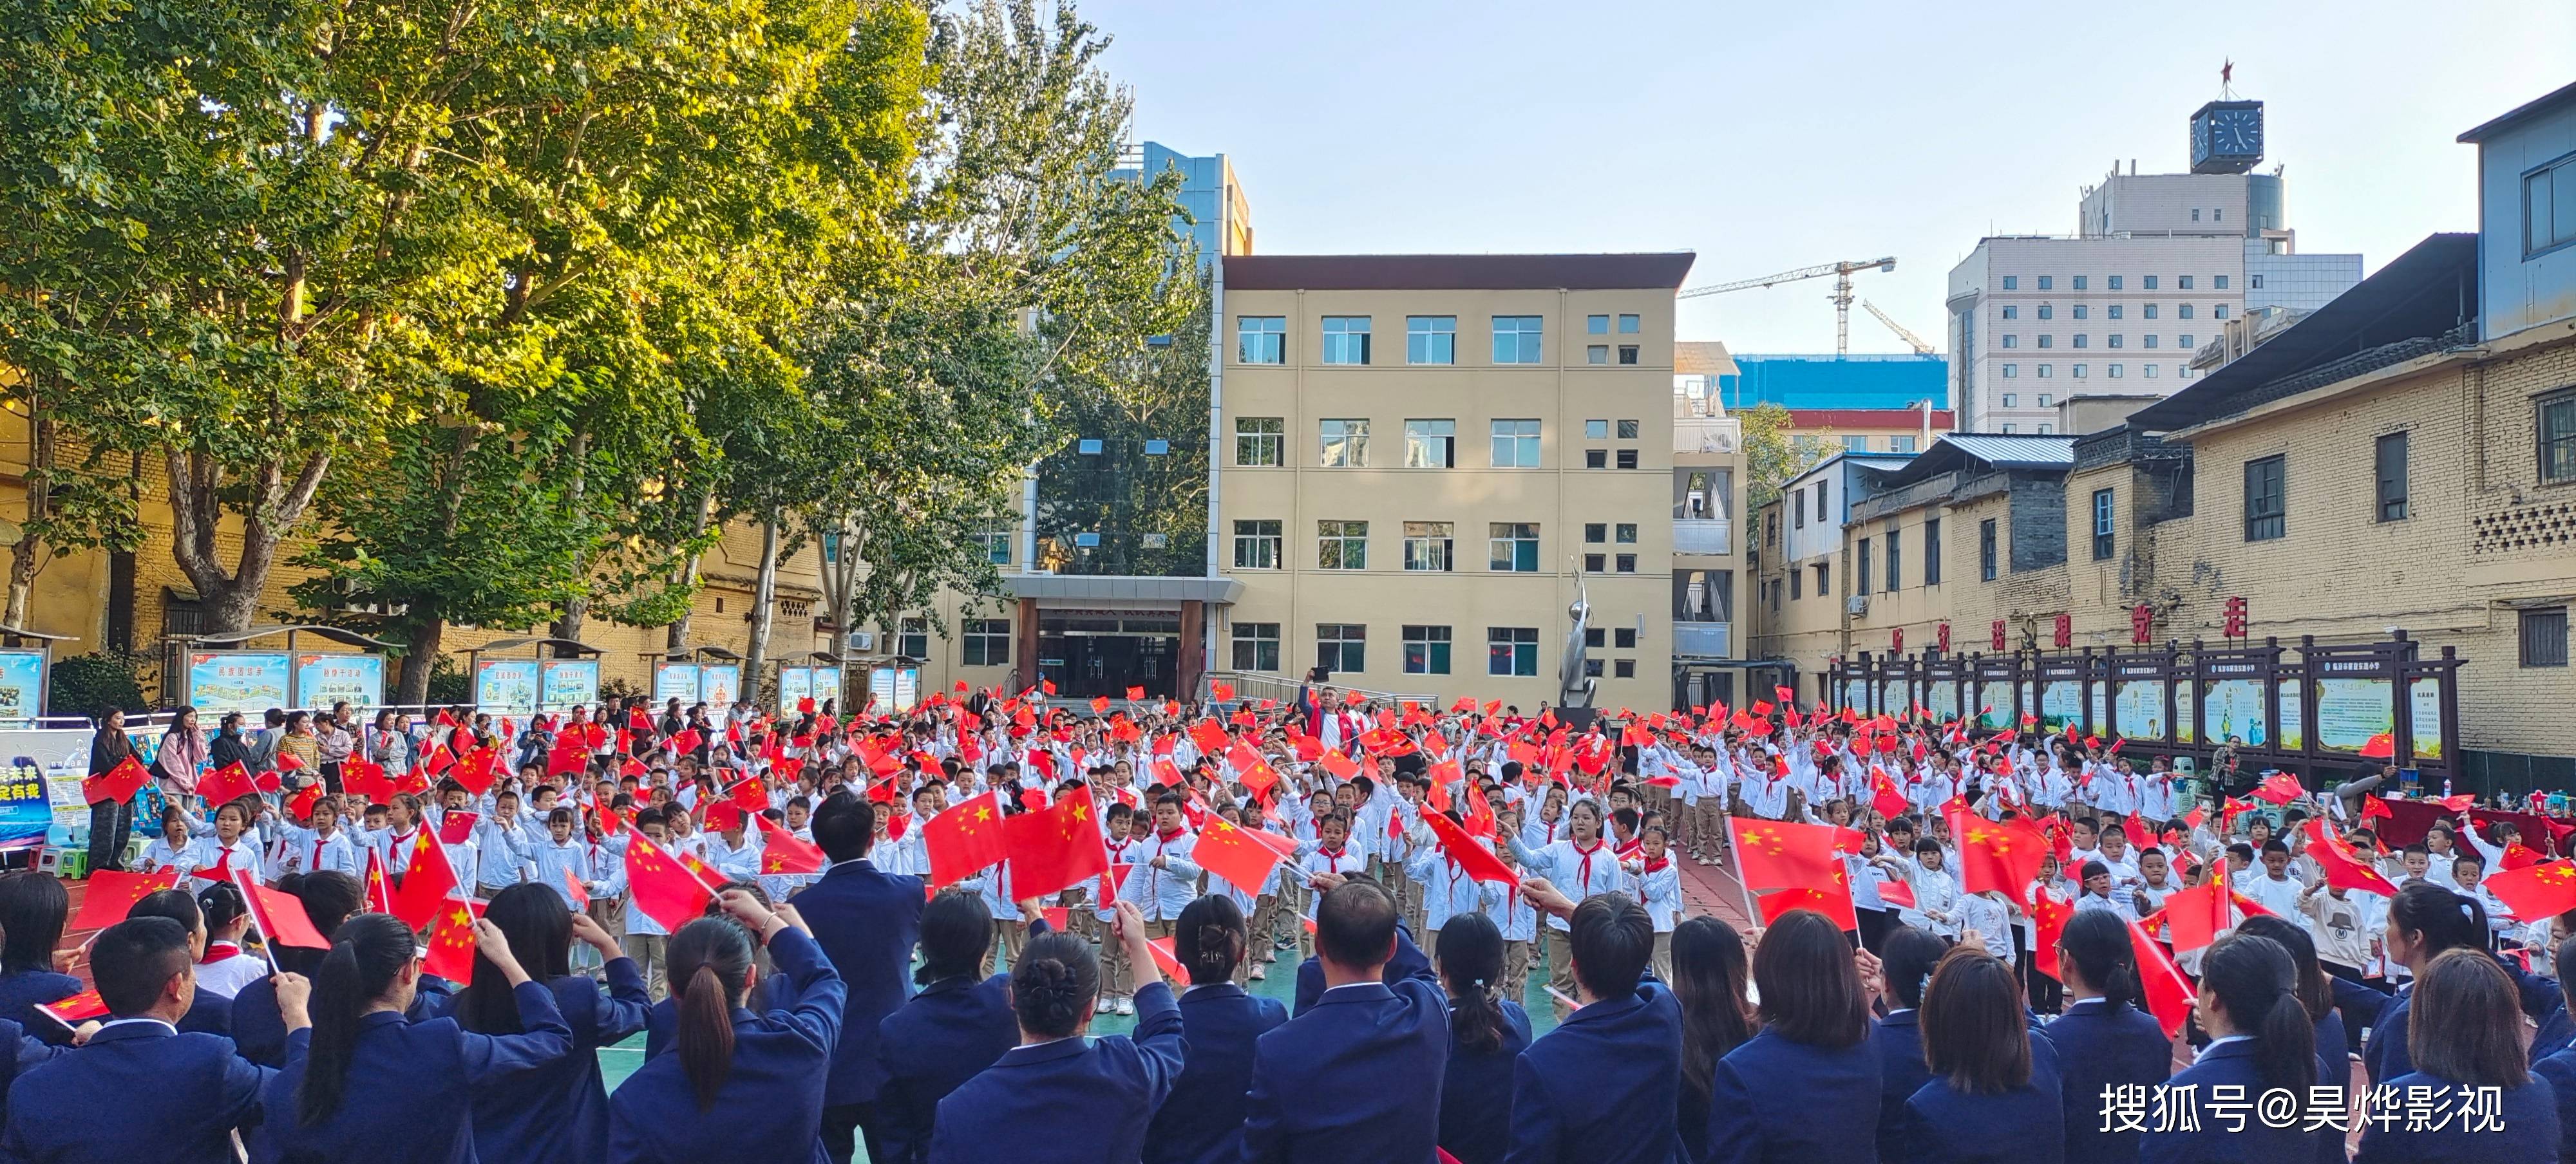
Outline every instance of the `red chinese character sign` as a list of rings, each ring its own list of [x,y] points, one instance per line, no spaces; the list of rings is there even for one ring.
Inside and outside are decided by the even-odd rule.
[[[1951,642],[1951,628],[1948,622],[1937,623],[1935,635],[1937,648],[1945,653],[1950,650]]]
[[[1992,621],[1990,630],[1991,638],[1990,649],[1997,652],[2006,651],[2007,635],[2007,621],[1999,618]]]
[[[2053,645],[2058,648],[2067,648],[2072,646],[2072,622],[2070,614],[2060,614],[2055,617]]]
[[[1901,654],[1904,650],[1904,635],[1903,628],[1891,628],[1891,652]]]
[[[2140,604],[2131,611],[2133,635],[2133,644],[2147,644],[2153,642],[2153,608],[2146,604]]]

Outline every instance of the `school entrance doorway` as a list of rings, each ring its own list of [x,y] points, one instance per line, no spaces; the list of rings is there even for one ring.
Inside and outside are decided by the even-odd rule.
[[[1043,609],[1039,613],[1039,676],[1055,684],[1057,697],[1086,700],[1097,695],[1122,701],[1130,687],[1142,687],[1149,698],[1178,698],[1182,619],[1179,611],[1092,611]]]

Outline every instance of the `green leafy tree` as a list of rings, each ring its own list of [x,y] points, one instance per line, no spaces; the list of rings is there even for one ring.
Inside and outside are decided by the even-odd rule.
[[[1735,413],[1742,429],[1741,450],[1747,485],[1748,513],[1780,498],[1780,486],[1824,457],[1833,438],[1830,429],[1792,433],[1793,419],[1789,410],[1776,402],[1767,402]]]
[[[1179,331],[1152,341],[1138,353],[1113,361],[1096,375],[1058,375],[1045,390],[1059,429],[1103,444],[1101,453],[1087,454],[1063,445],[1038,465],[1040,553],[1058,573],[1198,577],[1206,568],[1209,446],[1208,297],[1204,276],[1191,288],[1197,306]],[[1088,531],[1100,534],[1098,547],[1078,547],[1074,536]]]

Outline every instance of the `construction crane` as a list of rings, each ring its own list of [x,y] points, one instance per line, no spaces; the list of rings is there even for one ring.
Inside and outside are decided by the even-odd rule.
[[[1899,324],[1886,313],[1868,301],[1862,300],[1862,306],[1872,315],[1912,348],[1918,356],[1930,357],[1937,354],[1933,347],[1908,329]]]
[[[1837,308],[1837,334],[1836,351],[1839,356],[1848,352],[1848,310],[1854,299],[1850,274],[1874,267],[1881,271],[1892,271],[1897,263],[1893,256],[1866,261],[1846,261],[1798,269],[1758,278],[1682,290],[1675,295],[1678,300],[1754,288],[1766,288],[1777,284],[1833,275],[1837,277],[1834,291],[1830,298]]]

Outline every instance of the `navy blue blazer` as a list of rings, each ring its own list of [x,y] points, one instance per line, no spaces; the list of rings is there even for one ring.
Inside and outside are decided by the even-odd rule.
[[[1007,972],[976,983],[969,975],[934,981],[879,1024],[878,1055],[885,1079],[877,1097],[873,1164],[918,1164],[927,1158],[938,1102],[1019,1044],[1019,1027],[1007,993]],[[1031,937],[1047,931],[1042,919],[1031,923]]]
[[[420,1022],[386,1011],[362,1016],[341,1105],[329,1118],[309,1126],[298,1123],[297,1096],[309,1066],[310,1029],[289,1034],[284,1067],[268,1080],[262,1095],[267,1137],[288,1164],[321,1163],[364,1159],[385,1164],[472,1164],[477,1158],[472,1126],[474,1089],[509,1075],[551,1063],[569,1053],[570,1035],[548,986],[530,980],[513,989],[524,1034],[492,1035],[467,1032],[452,1019],[436,1018]]]
[[[24,1033],[17,1023],[0,1018],[0,1128],[5,1128],[5,1096],[10,1085],[20,1076],[40,1065],[73,1052],[74,1048],[49,1044]],[[4,1053],[13,1047],[15,1053]]]
[[[1252,996],[1230,982],[1193,987],[1180,995],[1179,1006],[1188,1055],[1167,1099],[1152,1121],[1145,1140],[1144,1164],[1233,1164],[1240,1159],[1247,1091],[1251,1080],[1257,1038],[1289,1020],[1287,1008],[1275,999]]]
[[[1670,1164],[1679,1149],[1677,1121],[1683,1015],[1670,989],[1649,977],[1626,996],[1597,1000],[1572,1012],[1557,1028],[1532,1043],[1516,1062],[1512,1102],[1510,1164],[1581,1161],[1602,1164]]]
[[[2576,1043],[2576,1022],[2571,1022],[2563,1002],[2551,1008],[2539,1021],[2529,1051],[2529,1062],[2535,1065],[2544,1059]]]
[[[694,1164],[823,1164],[825,1156],[819,1137],[826,1100],[828,1070],[848,1006],[841,979],[816,939],[790,926],[771,939],[767,948],[779,976],[793,981],[795,1006],[757,1015],[741,1007],[734,1010],[735,1049],[730,1073],[711,1104],[701,1110],[681,1060],[675,1055],[649,1059],[610,1096],[610,1135],[606,1159],[614,1164],[649,1161]]]
[[[1885,1164],[1901,1160],[1913,1164],[2062,1164],[2065,1160],[2065,1123],[2060,1082],[2049,1065],[2035,1056],[2031,1078],[2022,1086],[1993,1096],[1960,1092],[1946,1079],[1932,1078],[1903,1102],[1903,1156],[1882,1156]]]
[[[1441,1094],[1438,1146],[1463,1164],[1501,1164],[1512,1144],[1514,1075],[1521,1053],[1531,1045],[1533,1039],[1529,1017],[1520,1003],[1506,999],[1499,1002],[1503,1020],[1502,1041],[1494,1052],[1479,1054],[1468,1052],[1451,1039]]]
[[[2339,1010],[2329,1009],[2324,1016],[2313,1023],[2314,1041],[2318,1062],[2317,1086],[2331,1086],[2345,1092],[2348,1100],[2352,1061],[2344,1024]],[[2347,1164],[2345,1137],[2317,1135],[2316,1139],[2316,1164]]]
[[[2213,1043],[2202,1049],[2197,1062],[2172,1076],[2164,1086],[2171,1089],[2194,1087],[2189,1096],[2198,1117],[2198,1131],[2157,1131],[2151,1117],[2148,1131],[2141,1136],[2141,1160],[2146,1164],[2249,1164],[2314,1159],[2317,1151],[2313,1140],[2330,1133],[2301,1131],[2297,1122],[2288,1127],[2266,1127],[2254,1113],[2252,1104],[2266,1089],[2254,1061],[2255,1039]],[[2243,1125],[2239,1131],[2233,1118],[2219,1119],[2213,1109],[2213,1089],[2224,1086],[2243,1087]]]
[[[1877,1160],[1876,1132],[1880,1110],[1880,1055],[1867,1038],[1848,1047],[1834,1048],[1796,1042],[1767,1027],[1720,1059],[1713,1075],[1705,1164],[1869,1164]]]
[[[2435,1087],[2445,1091],[2446,1111],[2455,1114],[2437,1131],[2409,1132],[2402,1117],[2385,1126],[2366,1121],[2354,1164],[2440,1164],[2444,1162],[2545,1161],[2561,1159],[2562,1129],[2559,1094],[2548,1076],[2535,1077],[2519,1087],[2503,1089],[2496,1118],[2501,1129],[2468,1131],[2459,1117],[2461,1085],[2425,1072],[2413,1072],[2390,1081],[2401,1096],[2408,1087]]]
[[[590,1164],[602,1158],[608,1143],[608,1097],[596,1050],[628,1038],[642,1028],[649,997],[641,971],[631,959],[619,957],[604,964],[607,994],[588,976],[570,975],[547,982],[571,1038],[570,1054],[540,1067],[492,1080],[473,1090],[473,1138],[481,1164]],[[440,1015],[454,1017],[464,995],[442,999]]]
[[[2367,1078],[2374,1086],[2413,1071],[2406,1035],[2411,1008],[2412,981],[2398,991],[2382,1009],[2366,1035],[2362,1053]]]
[[[2576,1049],[2562,1049],[2541,1060],[2532,1068],[2535,1077],[2547,1081],[2552,1090],[2560,1134],[2559,1160],[2576,1160]]]
[[[9,1089],[6,1131],[0,1133],[0,1153],[15,1164],[233,1164],[232,1132],[261,1121],[261,1088],[274,1074],[239,1057],[227,1039],[204,1033],[180,1034],[161,1022],[145,1020],[113,1023],[100,1029],[83,1048],[50,1060],[18,1077]]]
[[[1344,1164],[1365,1159],[1375,1164],[1429,1164],[1435,1157],[1449,1037],[1447,1001],[1424,956],[1399,925],[1397,958],[1418,970],[1394,984],[1357,983],[1326,992],[1310,1007],[1258,1038],[1244,1130],[1243,1164]]]
[[[1157,979],[1136,990],[1137,1025],[1133,1036],[1071,1037],[1009,1049],[997,1062],[941,1100],[928,1158],[931,1164],[1089,1164],[1140,1159],[1149,1122],[1166,1101],[1185,1061],[1184,1019],[1167,985]]]
[[[190,1008],[176,1026],[181,1033],[203,1033],[230,1037],[229,1016],[233,1003],[232,999],[200,989],[196,991]]]
[[[885,1078],[877,1050],[880,1024],[913,995],[910,966],[925,902],[923,882],[917,877],[884,873],[863,859],[832,864],[821,878],[798,893],[794,903],[841,980],[847,999],[825,1091],[826,1107],[874,1102]]]
[[[1403,929],[1408,940],[1400,943],[1397,950],[1382,972],[1382,981],[1390,986],[1407,979],[1427,974],[1431,971],[1430,959],[1409,941],[1409,929]],[[1309,956],[1300,963],[1294,985],[1292,1015],[1302,1015],[1319,1000],[1325,989],[1323,973],[1318,956]]]
[[[1906,1160],[1907,1101],[1932,1079],[1925,1061],[1918,1009],[1908,1008],[1891,1012],[1874,1024],[1870,1041],[1878,1054],[1881,1072],[1880,1103],[1876,1134],[1877,1151],[1883,1163]]]
[[[73,1033],[51,1018],[36,1013],[34,1007],[59,1001],[81,992],[86,988],[78,978],[49,970],[29,970],[0,974],[0,1018],[18,1023],[24,1031],[50,1044],[69,1045]]]
[[[2152,1086],[2164,1082],[2172,1072],[2173,1045],[2152,1015],[2132,1004],[2090,999],[2069,1003],[2059,1017],[2041,1028],[2038,1038],[2052,1047],[2061,1086],[2067,1164],[2135,1164],[2139,1157],[2139,1133],[2132,1130],[2103,1132],[2100,1115],[2104,1089],[2118,1085]]]
[[[646,1059],[656,1058],[669,1051],[674,1044],[677,1019],[677,996],[667,996],[647,1009],[644,1027]],[[751,989],[750,1008],[758,1013],[793,1009],[797,1001],[794,983],[783,974],[771,973]]]

